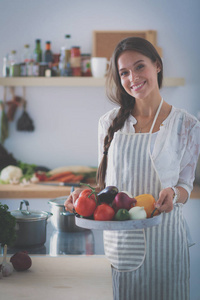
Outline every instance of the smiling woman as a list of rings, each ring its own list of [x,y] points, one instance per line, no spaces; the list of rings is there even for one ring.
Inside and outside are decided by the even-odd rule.
[[[155,206],[162,213],[162,221],[160,225],[139,230],[130,230],[104,231],[104,247],[105,253],[111,264],[112,268],[113,290],[114,300],[124,299],[129,300],[189,300],[189,276],[190,272],[188,247],[190,246],[189,233],[186,229],[185,222],[182,215],[182,206],[187,200],[193,187],[194,175],[200,148],[200,124],[197,119],[183,110],[170,105],[164,100],[160,93],[160,89],[162,85],[163,71],[162,61],[156,50],[146,39],[131,37],[121,41],[117,46],[112,56],[106,82],[108,98],[120,107],[115,108],[103,115],[99,121],[99,166],[97,174],[98,188],[102,189],[106,186],[116,186],[120,192],[126,191],[135,197],[144,194],[152,195],[156,201]],[[66,208],[70,207],[77,196],[72,193],[66,202]]]

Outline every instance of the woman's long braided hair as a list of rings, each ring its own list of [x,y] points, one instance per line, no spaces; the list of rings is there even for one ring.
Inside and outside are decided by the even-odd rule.
[[[119,105],[120,107],[119,111],[108,130],[108,132],[104,140],[104,148],[103,157],[101,162],[98,168],[97,175],[97,184],[102,190],[105,186],[105,180],[107,165],[107,158],[108,150],[112,141],[115,132],[122,128],[126,120],[132,112],[135,102],[135,98],[129,95],[124,89],[121,84],[117,65],[119,56],[125,51],[130,50],[138,52],[142,54],[151,59],[152,62],[158,62],[161,70],[157,75],[158,85],[160,89],[162,87],[163,73],[163,66],[162,61],[157,51],[151,43],[145,39],[137,37],[131,37],[123,40],[117,45],[115,49],[111,58],[108,72],[106,80],[106,93],[111,102]]]

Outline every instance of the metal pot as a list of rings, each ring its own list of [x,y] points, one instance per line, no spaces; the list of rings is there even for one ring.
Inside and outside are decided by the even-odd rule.
[[[20,203],[20,207],[18,210],[12,211],[11,210],[11,214],[16,218],[16,233],[17,237],[14,246],[19,247],[17,246],[29,247],[43,245],[46,241],[46,229],[47,221],[48,217],[52,215],[51,213],[42,211],[35,211],[37,210],[30,211],[29,208],[29,202],[26,200],[22,200]],[[22,210],[22,207],[24,203],[26,206],[26,210]]]
[[[68,232],[54,231],[51,236],[50,239],[50,254],[51,256],[55,256],[63,254],[68,255],[84,255],[82,254],[90,255],[94,254],[94,236],[92,231],[90,230],[86,230],[82,232]]]
[[[78,232],[86,230],[75,225],[75,215],[66,211],[64,205],[64,203],[68,197],[67,196],[65,197],[60,197],[53,199],[47,202],[51,205],[51,212],[53,215],[51,218],[51,223],[53,226],[57,231],[66,232]]]

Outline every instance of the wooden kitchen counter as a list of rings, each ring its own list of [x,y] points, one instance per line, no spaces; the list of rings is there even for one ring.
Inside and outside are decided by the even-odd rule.
[[[55,186],[49,186],[33,184],[26,186],[6,184],[1,184],[0,187],[0,199],[11,199],[34,198],[53,198],[65,196],[70,194],[71,187]],[[200,185],[195,185],[190,198],[196,199],[200,199]]]
[[[42,300],[48,299],[49,300],[79,300],[83,299],[92,300],[112,300],[112,284],[110,263],[105,256],[59,256],[57,257],[31,255],[32,265],[29,270],[22,272],[14,271],[11,276],[0,279],[0,286],[2,299],[7,300],[20,300],[24,299],[35,300],[35,299]],[[3,259],[0,256],[0,261]]]
[[[69,195],[70,193],[71,187],[63,186],[52,186],[48,185],[48,186],[36,184],[32,184],[25,186],[23,186],[19,184],[15,185],[9,184],[1,184],[0,187],[0,199],[8,199],[6,198],[12,199],[19,198],[17,199],[28,198],[54,198]]]

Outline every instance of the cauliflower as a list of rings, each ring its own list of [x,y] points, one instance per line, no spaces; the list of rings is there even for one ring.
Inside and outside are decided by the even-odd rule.
[[[22,170],[18,167],[11,165],[8,166],[3,169],[2,169],[0,177],[1,180],[6,181],[19,180],[23,175],[23,174]]]

